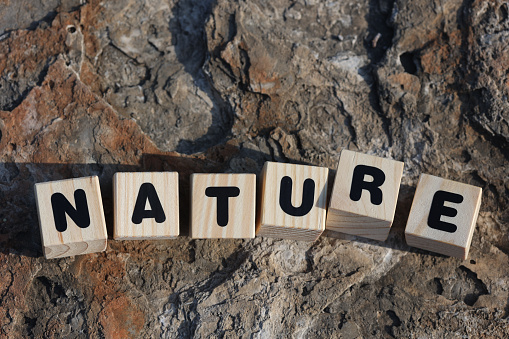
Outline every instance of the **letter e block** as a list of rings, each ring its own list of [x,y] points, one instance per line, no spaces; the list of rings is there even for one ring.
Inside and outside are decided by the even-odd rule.
[[[256,198],[256,174],[191,174],[191,229],[190,234],[193,239],[218,238],[255,238]]]
[[[40,183],[35,184],[35,193],[40,225],[40,230],[44,255],[46,259],[65,257],[82,254],[105,251],[107,242],[107,234],[98,176],[88,177]]]
[[[337,232],[383,241],[387,239],[393,221],[404,164],[398,161],[346,150],[342,150],[328,210],[326,226],[326,232],[328,236],[333,236]]]
[[[463,260],[467,258],[481,203],[482,188],[441,178],[426,174],[422,174],[418,183],[406,227],[405,234],[407,244],[422,249],[459,258]]]
[[[176,238],[179,234],[179,207],[178,172],[125,172],[115,174],[113,178],[114,198],[114,239],[121,240],[164,239]]]
[[[261,184],[261,204],[257,224],[257,235],[262,236],[309,241],[315,241],[324,230],[325,226],[327,192],[328,168],[312,166],[270,162],[266,162],[262,171]]]

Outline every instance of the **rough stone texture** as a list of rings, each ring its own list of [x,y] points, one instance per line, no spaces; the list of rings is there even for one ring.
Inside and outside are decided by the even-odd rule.
[[[505,337],[509,331],[509,102],[509,8],[505,1],[370,0],[352,1],[154,1],[4,1],[0,1],[0,249],[0,337],[133,337],[300,337]],[[262,238],[251,240],[191,240],[187,237],[189,175],[194,172],[259,172],[265,160],[313,164],[334,168],[343,147],[406,162],[393,230],[385,243],[346,236],[342,239],[322,237],[314,243]],[[33,189],[35,182],[90,175],[100,176],[108,227],[112,225],[111,180],[115,171],[176,170],[181,173],[181,238],[164,241],[109,241],[107,252],[47,261],[42,257]],[[408,247],[402,235],[419,173],[433,174],[483,187],[483,201],[468,261],[463,261]]]

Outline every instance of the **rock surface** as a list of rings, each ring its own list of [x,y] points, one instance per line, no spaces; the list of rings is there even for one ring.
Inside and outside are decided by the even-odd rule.
[[[114,338],[167,337],[354,338],[361,337],[505,337],[509,331],[509,50],[509,8],[505,1],[368,0],[342,1],[160,1],[4,1],[0,5],[0,259],[0,337],[99,337]],[[386,243],[351,237],[336,239],[322,237],[314,243],[264,238],[249,240],[190,240],[187,236],[189,174],[196,172],[259,172],[265,160],[312,164],[334,168],[343,147],[406,162],[393,229]],[[54,260],[42,258],[33,188],[35,182],[90,175],[100,176],[108,228],[112,225],[111,180],[114,172],[143,170],[178,170],[181,176],[181,238],[164,241],[109,241],[107,252]],[[483,201],[468,260],[461,261],[406,246],[403,231],[419,174],[427,173],[483,187]]]

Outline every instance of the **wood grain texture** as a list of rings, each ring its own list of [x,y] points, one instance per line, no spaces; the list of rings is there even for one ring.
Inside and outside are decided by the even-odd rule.
[[[113,178],[114,210],[114,239],[119,240],[165,239],[176,238],[179,234],[179,209],[178,172],[133,172],[131,173],[116,173]],[[161,222],[157,222],[156,218],[143,218],[141,223],[135,224],[132,219],[135,206],[141,185],[150,183],[155,189],[164,214],[165,219]],[[152,210],[156,206],[150,206],[150,202],[147,200],[145,209]]]
[[[80,178],[40,183],[35,184],[35,194],[40,226],[40,230],[44,256],[46,259],[57,258],[89,253],[100,252],[106,250],[107,238],[107,234],[98,176]],[[88,211],[90,218],[90,225],[85,228],[78,227],[70,217],[66,214],[67,228],[64,232],[59,232],[56,227],[51,200],[53,193],[59,193],[63,194],[70,204],[76,207],[75,203],[74,192],[81,189],[85,192],[88,206]]]
[[[263,236],[299,240],[314,241],[319,237],[325,228],[326,208],[327,196],[328,168],[322,167],[290,164],[270,162],[266,162],[262,171],[260,189],[260,204],[257,221],[257,236]],[[303,197],[304,183],[306,179],[312,179],[315,183],[312,208],[308,213],[302,216],[293,216],[285,212],[281,207],[279,202],[281,191],[281,180],[286,176],[290,177],[292,181],[291,202],[293,206],[297,207],[302,204]]]
[[[406,241],[408,245],[438,253],[459,258],[463,260],[467,258],[480,207],[481,201],[482,189],[478,187],[426,174],[422,174],[419,180],[406,226],[405,235]],[[434,195],[439,190],[458,194],[463,197],[463,201],[459,203],[444,202],[444,206],[454,208],[457,212],[456,216],[452,217],[442,215],[440,220],[456,225],[457,227],[456,231],[451,233],[429,227],[428,220]]]
[[[378,241],[383,241],[387,239],[390,228],[382,228],[384,229],[373,230],[369,230],[369,233],[366,235],[357,235],[360,237],[367,238]],[[350,241],[355,240],[356,235],[352,235],[342,232],[334,231],[326,228],[322,235],[323,236],[333,238]]]
[[[256,200],[256,174],[191,174],[191,217],[190,234],[193,239],[218,238],[255,238]],[[219,187],[236,187],[240,190],[238,196],[233,196],[228,198],[228,221],[225,227],[218,224],[217,208],[218,204],[218,198],[207,196],[206,193],[207,188],[216,188]]]
[[[323,235],[335,238],[342,238],[341,233],[363,237],[379,241],[385,241],[389,234],[392,225],[386,221],[366,217],[339,211],[338,213],[330,214],[328,213],[326,222],[326,230],[331,231]],[[328,225],[336,225],[338,226],[331,227],[327,226]]]
[[[385,240],[389,233],[394,217],[404,163],[390,159],[360,153],[347,150],[342,150],[330,200],[326,224],[326,229],[337,232],[360,236],[381,241]],[[379,187],[382,193],[382,202],[379,206],[371,203],[371,193],[363,189],[359,200],[355,201],[350,198],[354,169],[359,165],[371,166],[382,170],[385,175],[385,180]],[[368,181],[373,180],[367,174],[364,180]]]

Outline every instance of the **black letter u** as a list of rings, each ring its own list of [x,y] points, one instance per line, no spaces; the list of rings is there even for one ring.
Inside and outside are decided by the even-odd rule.
[[[280,190],[280,198],[279,200],[280,206],[284,212],[290,215],[295,216],[302,216],[306,215],[310,211],[313,206],[314,201],[315,181],[309,178],[304,181],[302,202],[300,207],[294,207],[291,202],[292,192],[292,180],[289,176],[285,176],[281,179]]]

